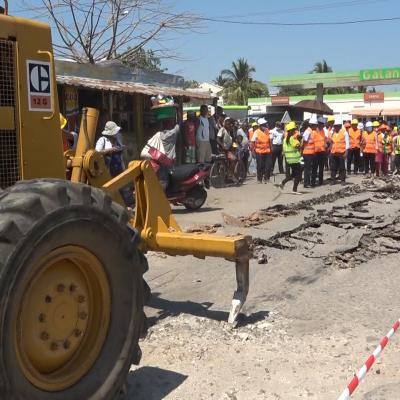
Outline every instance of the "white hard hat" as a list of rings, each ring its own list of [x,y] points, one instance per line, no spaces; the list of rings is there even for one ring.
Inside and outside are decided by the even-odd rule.
[[[334,124],[335,126],[340,125],[340,126],[342,125],[342,121],[341,118],[337,118],[334,120]]]
[[[318,124],[318,122],[317,118],[315,114],[314,114],[310,117],[309,122],[309,124],[316,124],[314,125]]]
[[[361,122],[359,122],[357,126],[357,129],[363,129],[364,128],[364,124]]]
[[[373,127],[373,123],[370,121],[368,121],[365,126],[366,128],[371,127],[372,128]]]
[[[325,124],[326,121],[324,117],[322,116],[318,116],[317,121],[319,123]]]
[[[259,126],[267,124],[267,120],[264,118],[259,118],[257,122],[257,123]]]

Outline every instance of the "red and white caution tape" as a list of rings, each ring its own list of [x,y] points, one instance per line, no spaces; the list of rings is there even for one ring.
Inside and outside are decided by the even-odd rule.
[[[386,346],[391,338],[400,326],[400,319],[394,323],[392,328],[381,340],[378,346],[366,361],[362,367],[353,378],[341,395],[337,400],[348,400],[359,384],[364,378],[366,374],[370,369],[379,355]]]

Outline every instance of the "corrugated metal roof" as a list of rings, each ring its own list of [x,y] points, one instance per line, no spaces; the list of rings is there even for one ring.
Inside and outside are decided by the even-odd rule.
[[[184,96],[196,99],[211,99],[212,97],[209,93],[195,92],[177,88],[148,85],[139,83],[119,81],[94,79],[81,77],[71,76],[57,75],[57,83],[63,85],[67,85],[79,87],[118,92],[135,93],[140,93],[153,96],[160,94],[174,96]]]

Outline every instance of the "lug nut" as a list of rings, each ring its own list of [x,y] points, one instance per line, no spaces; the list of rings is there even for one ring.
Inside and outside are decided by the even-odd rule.
[[[74,332],[75,337],[80,337],[82,333],[81,330],[77,329],[75,329]]]
[[[83,320],[87,319],[87,313],[85,312],[80,312],[79,316],[81,320],[82,319]]]
[[[65,285],[63,284],[59,284],[57,287],[57,291],[59,292],[63,292],[65,288]]]
[[[40,313],[38,317],[39,322],[43,323],[44,322],[45,322],[46,317],[44,313]]]
[[[86,299],[85,298],[83,295],[79,295],[78,298],[78,302],[81,303],[85,302]]]
[[[47,295],[45,298],[45,302],[47,303],[51,303],[52,299],[50,295]]]
[[[64,349],[68,349],[70,347],[70,343],[69,340],[65,340],[64,344],[63,345]]]
[[[76,285],[72,284],[71,283],[69,290],[72,292],[74,292],[76,289],[77,288]]]
[[[41,340],[45,341],[49,339],[49,336],[47,332],[42,332],[40,336]]]

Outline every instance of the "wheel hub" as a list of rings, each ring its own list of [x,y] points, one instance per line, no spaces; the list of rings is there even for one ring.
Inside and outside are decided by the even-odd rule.
[[[73,384],[87,373],[99,354],[107,332],[110,318],[110,292],[106,275],[100,262],[95,256],[86,250],[77,246],[67,246],[50,253],[34,265],[35,276],[29,282],[24,294],[22,305],[19,312],[16,330],[16,342],[18,359],[25,375],[34,385],[46,390],[60,390]]]

